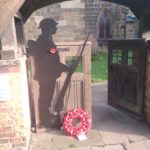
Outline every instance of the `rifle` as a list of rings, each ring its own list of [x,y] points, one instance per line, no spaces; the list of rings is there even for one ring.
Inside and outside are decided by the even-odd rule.
[[[79,52],[80,52],[78,59],[74,60],[71,65],[67,75],[66,79],[62,88],[61,91],[60,91],[58,96],[57,97],[57,101],[56,99],[57,104],[56,105],[59,103],[59,99],[62,101],[64,99],[66,92],[68,88],[68,86],[70,86],[69,89],[70,92],[71,85],[70,82],[72,75],[75,71],[77,67],[81,60],[83,52],[84,52],[85,47],[88,40],[89,36],[90,33],[88,33],[81,49]],[[60,111],[60,119],[62,122],[63,117],[67,110],[67,106],[69,97],[69,93],[68,96],[68,97],[64,106],[63,107],[62,111]],[[49,110],[50,112],[50,109]]]

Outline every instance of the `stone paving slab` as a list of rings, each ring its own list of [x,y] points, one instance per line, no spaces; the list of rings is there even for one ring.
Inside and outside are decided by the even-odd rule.
[[[93,130],[91,129],[88,133],[87,137],[88,139],[84,141],[80,141],[70,136],[67,136],[64,132],[64,131],[59,132],[57,131],[56,133],[52,133],[53,143],[53,148],[57,150],[57,149],[60,150],[58,149],[66,150],[68,148],[73,148],[80,149],[80,147],[86,147],[94,144],[95,145],[103,145],[102,139],[99,133],[95,130]]]
[[[127,150],[150,150],[150,140],[144,140],[146,141],[141,141],[132,143],[128,145],[126,145]]]
[[[57,132],[57,130],[55,133],[51,133],[52,135],[53,141],[52,145],[53,143],[53,150],[63,150],[69,147],[70,148],[75,147],[74,141],[75,139],[73,137],[65,135],[66,134],[62,132],[64,131]]]
[[[108,145],[106,144],[110,145],[108,144],[121,144],[119,143],[128,144],[129,142],[129,141],[126,135],[122,134],[120,134],[113,132],[99,132],[101,133],[104,144]]]
[[[79,147],[73,147],[65,149],[66,150],[91,150],[91,146],[82,146],[84,147],[81,146]]]
[[[13,148],[11,148],[7,145],[2,144],[2,146],[0,143],[0,150],[13,150]]]
[[[124,150],[122,146],[120,145],[107,145],[109,146],[105,146],[101,147],[102,146],[98,147],[92,147],[91,150]]]
[[[33,133],[31,137],[31,142],[29,148],[29,150],[53,150],[52,143],[52,135],[48,132],[44,133]]]
[[[87,137],[88,139],[84,141],[80,141],[76,140],[75,143],[77,146],[81,146],[92,145],[104,145],[103,140],[102,142],[102,138],[98,131],[91,129],[90,129],[87,135]]]

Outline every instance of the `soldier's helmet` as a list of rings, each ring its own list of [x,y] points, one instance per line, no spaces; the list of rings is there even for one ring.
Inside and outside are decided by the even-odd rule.
[[[50,18],[45,18],[47,19],[42,20],[40,23],[38,28],[40,28],[44,31],[45,30],[46,31],[47,29],[47,33],[50,29],[55,29],[57,24],[58,24],[55,20]]]

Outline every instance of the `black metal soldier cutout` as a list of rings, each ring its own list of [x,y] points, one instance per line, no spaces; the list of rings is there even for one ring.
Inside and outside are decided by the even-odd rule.
[[[60,62],[59,54],[58,53],[57,48],[53,40],[52,36],[56,33],[57,29],[55,20],[51,19],[48,18],[41,21],[39,27],[40,27],[42,32],[39,36],[37,40],[35,41],[32,40],[28,41],[28,50],[29,54],[33,59],[33,71],[34,89],[35,107],[36,119],[37,124],[41,127],[45,127],[60,126],[59,123],[59,118],[55,113],[55,108],[53,108],[56,104],[52,102],[53,97],[55,88],[56,80],[58,78],[59,78],[62,72],[68,71],[69,67],[65,65]]]

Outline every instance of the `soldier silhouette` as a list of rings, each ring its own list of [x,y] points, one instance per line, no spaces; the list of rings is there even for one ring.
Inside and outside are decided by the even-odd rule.
[[[52,101],[54,93],[56,81],[60,76],[62,72],[66,72],[69,68],[65,65],[60,62],[60,58],[58,53],[57,48],[53,40],[52,35],[56,34],[57,28],[57,24],[54,19],[48,18],[43,20],[40,22],[39,29],[40,27],[42,32],[41,34],[36,41],[30,40],[28,42],[28,52],[31,57],[32,57],[33,63],[32,67],[33,73],[33,82],[34,92],[36,120],[37,124],[40,127],[53,127],[60,126],[59,123],[60,121],[58,116],[53,114],[55,109],[55,105]]]

